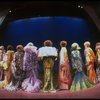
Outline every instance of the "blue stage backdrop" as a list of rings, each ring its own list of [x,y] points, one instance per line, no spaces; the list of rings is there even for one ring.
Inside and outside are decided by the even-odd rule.
[[[75,42],[79,43],[79,44],[81,47],[82,48],[81,51],[83,59],[84,59],[83,48],[84,50],[83,45],[84,41],[90,41],[93,49],[94,49],[95,44],[96,36],[94,29],[91,25],[86,19],[80,18],[71,17],[63,16],[54,16],[52,17],[36,17],[24,19],[20,19],[9,23],[3,34],[4,34],[4,41],[2,41],[2,44],[8,45],[10,44],[16,47],[16,45],[21,44],[25,46],[29,41],[33,42],[35,46],[39,47],[43,46],[43,42],[48,39],[52,40],[53,41],[53,45],[57,48],[60,49],[59,42],[62,40],[66,40],[68,42],[68,46],[67,46],[69,58],[70,60],[70,48],[72,43]],[[54,68],[56,71],[58,68],[58,61],[57,61]]]

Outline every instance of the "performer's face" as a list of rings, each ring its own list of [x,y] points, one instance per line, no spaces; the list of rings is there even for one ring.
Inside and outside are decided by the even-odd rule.
[[[91,45],[87,44],[83,47],[87,48],[90,47],[90,46]]]

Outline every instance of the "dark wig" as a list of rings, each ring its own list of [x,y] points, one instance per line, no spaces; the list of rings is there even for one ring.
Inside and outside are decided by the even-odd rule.
[[[8,45],[7,48],[7,50],[13,50],[13,46],[12,45]]]

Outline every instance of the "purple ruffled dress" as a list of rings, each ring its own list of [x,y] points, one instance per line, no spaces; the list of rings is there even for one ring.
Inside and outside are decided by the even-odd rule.
[[[22,89],[29,92],[39,92],[41,86],[41,82],[38,77],[38,70],[37,70],[39,66],[38,67],[37,53],[37,47],[33,46],[28,46],[28,44],[25,48],[24,46],[25,55],[24,56],[23,69],[25,72],[25,78],[23,82],[22,83]]]

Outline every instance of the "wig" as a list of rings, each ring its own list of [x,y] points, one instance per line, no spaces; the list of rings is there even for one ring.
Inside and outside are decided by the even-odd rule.
[[[61,41],[60,44],[61,47],[66,47],[67,46],[67,42],[65,41]]]
[[[16,50],[20,49],[22,52],[24,49],[22,45],[21,45],[17,45]]]
[[[86,45],[90,46],[91,45],[89,41],[87,41],[84,43],[84,47]]]
[[[52,46],[53,44],[51,40],[48,40],[44,41],[44,46]]]
[[[7,50],[13,50],[13,46],[12,45],[8,45],[7,48]]]
[[[96,50],[100,49],[100,43],[99,42],[97,43],[96,44],[95,50],[98,51]]]

